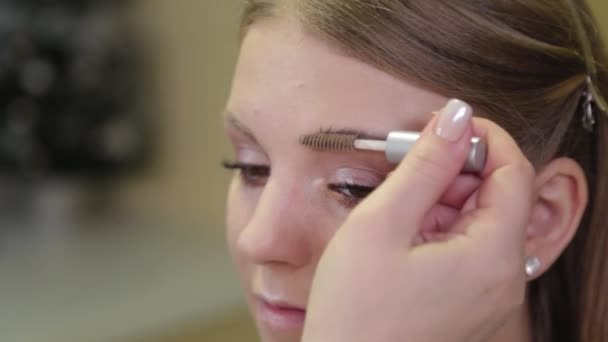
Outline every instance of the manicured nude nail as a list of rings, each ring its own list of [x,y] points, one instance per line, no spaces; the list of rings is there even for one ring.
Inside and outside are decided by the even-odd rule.
[[[447,104],[439,113],[439,114],[435,129],[435,134],[444,139],[451,142],[454,142],[460,139],[464,134],[472,118],[472,108],[466,103],[457,99],[452,99]]]

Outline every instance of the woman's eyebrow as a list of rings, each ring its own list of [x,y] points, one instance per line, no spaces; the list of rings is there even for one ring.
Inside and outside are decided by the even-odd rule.
[[[236,118],[235,114],[229,111],[224,111],[223,116],[226,123],[230,127],[235,129],[252,141],[252,142],[257,143],[257,139],[253,133],[246,125]]]
[[[359,139],[380,140],[386,140],[388,134],[383,134],[375,132],[369,132],[361,130],[349,128],[341,128],[337,129],[333,128],[322,128],[317,132],[312,134],[318,134],[343,135],[355,136]]]
[[[318,134],[344,135],[355,136],[359,139],[374,140],[386,140],[390,132],[367,131],[367,130],[351,128],[347,127],[339,128],[330,127],[326,128],[322,127],[319,131],[306,135],[308,136]],[[403,128],[397,130],[421,131],[428,123],[432,116],[424,116],[421,114],[412,114],[410,120],[403,125],[399,126]],[[433,115],[437,115],[437,112],[432,112]]]

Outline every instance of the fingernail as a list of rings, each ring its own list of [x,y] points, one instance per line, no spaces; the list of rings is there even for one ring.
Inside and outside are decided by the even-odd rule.
[[[439,113],[438,120],[435,129],[435,134],[444,139],[451,142],[454,142],[458,140],[463,136],[472,117],[472,108],[466,103],[457,99],[451,99]]]

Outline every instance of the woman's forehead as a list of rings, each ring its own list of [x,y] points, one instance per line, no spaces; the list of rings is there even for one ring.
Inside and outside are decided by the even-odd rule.
[[[270,121],[311,130],[322,128],[343,127],[381,132],[399,129],[421,128],[430,118],[431,112],[441,108],[448,98],[418,87],[338,51],[323,41],[299,28],[294,21],[275,20],[253,25],[244,39],[228,105],[228,109],[237,114],[242,121],[251,126],[257,121]]]

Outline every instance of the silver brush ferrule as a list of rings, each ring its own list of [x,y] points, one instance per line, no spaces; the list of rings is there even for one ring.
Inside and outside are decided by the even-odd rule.
[[[419,132],[397,131],[393,131],[387,136],[385,152],[387,160],[392,163],[398,164],[406,155],[420,136]],[[464,172],[478,173],[484,170],[487,156],[487,144],[485,140],[474,136],[471,140],[471,148],[463,168]]]

